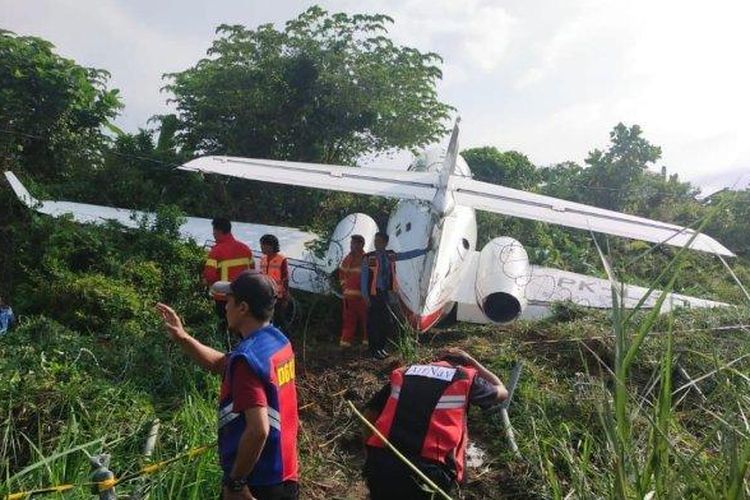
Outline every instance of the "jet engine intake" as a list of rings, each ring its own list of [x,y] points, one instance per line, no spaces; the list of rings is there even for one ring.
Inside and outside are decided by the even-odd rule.
[[[525,295],[525,289],[530,280],[531,272],[528,256],[523,246],[515,239],[508,237],[499,237],[492,240],[484,246],[480,253],[475,284],[475,289],[477,304],[488,319],[495,323],[507,323],[514,320],[521,314],[527,303]]]
[[[350,239],[352,235],[358,234],[364,237],[365,241],[365,252],[371,251],[374,248],[373,243],[375,233],[378,231],[378,227],[374,220],[368,215],[360,213],[355,213],[348,215],[338,223],[331,236],[328,249],[326,253],[324,265],[330,273],[335,270],[343,259],[349,252]]]

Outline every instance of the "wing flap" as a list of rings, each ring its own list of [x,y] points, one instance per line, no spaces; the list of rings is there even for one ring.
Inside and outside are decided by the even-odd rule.
[[[6,171],[5,176],[11,187],[16,195],[22,203],[28,207],[32,208],[39,203],[29,192],[17,177],[11,171]]]
[[[657,243],[680,247],[689,246],[696,250],[728,256],[735,256],[732,252],[714,239],[699,232],[694,240],[690,242],[697,231],[679,226],[581,204],[474,180],[466,177],[452,176],[450,181],[453,189],[456,203],[478,209],[528,219]]]

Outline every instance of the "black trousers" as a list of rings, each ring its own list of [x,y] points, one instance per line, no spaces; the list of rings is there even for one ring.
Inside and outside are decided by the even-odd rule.
[[[424,490],[421,485],[423,481],[402,462],[389,451],[367,446],[367,457],[363,473],[369,490],[371,500],[430,500],[438,498],[434,493]],[[450,493],[455,484],[449,473],[441,466],[424,462],[418,459],[410,459],[425,475],[446,493]]]
[[[377,295],[371,295],[367,318],[367,329],[370,351],[374,353],[379,350],[385,348],[388,340],[392,339],[394,334],[394,327],[393,314],[389,302],[389,295],[387,291],[377,291]]]
[[[285,481],[279,484],[270,486],[249,486],[249,489],[254,498],[261,500],[297,500],[299,496],[298,482],[294,481]],[[223,492],[220,498],[223,499]]]
[[[274,307],[274,312],[272,320],[272,324],[277,328],[283,333],[288,336],[291,334],[288,330],[289,325],[287,320],[289,303],[289,299],[281,300],[277,299],[276,303]]]
[[[297,500],[299,496],[298,483],[294,481],[286,481],[280,484],[271,486],[250,486],[249,489],[254,497],[259,500]]]

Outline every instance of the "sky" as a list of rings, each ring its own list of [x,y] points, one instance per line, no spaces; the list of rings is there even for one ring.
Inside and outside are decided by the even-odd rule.
[[[607,147],[610,131],[618,122],[641,125],[648,140],[662,147],[663,155],[655,170],[665,165],[668,170],[710,192],[725,186],[740,188],[750,186],[750,66],[746,63],[750,37],[750,3],[746,0],[682,1],[666,0],[504,0],[379,0],[322,0],[317,3],[329,11],[384,13],[395,19],[389,34],[399,43],[442,55],[444,79],[438,83],[439,98],[456,107],[461,118],[461,148],[489,145],[525,153],[536,165],[550,165],[564,161],[582,161],[591,149]],[[251,27],[270,22],[281,26],[312,3],[289,0],[146,1],[142,0],[0,0],[0,27],[20,34],[40,36],[54,43],[59,53],[84,65],[106,69],[112,74],[111,86],[120,89],[125,107],[116,124],[130,132],[146,126],[150,116],[171,111],[164,92],[162,74],[187,69],[205,55],[219,23],[241,24]]]

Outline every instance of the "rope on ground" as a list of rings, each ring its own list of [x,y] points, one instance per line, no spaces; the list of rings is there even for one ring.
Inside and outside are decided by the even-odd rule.
[[[111,489],[120,484],[131,481],[140,477],[153,474],[166,468],[170,465],[186,458],[194,458],[213,448],[216,443],[213,443],[194,448],[169,459],[154,463],[143,467],[137,471],[119,478],[114,478],[96,482],[90,482],[71,484],[63,484],[7,494],[3,500],[22,500],[34,495],[40,495],[65,492],[76,488],[96,486],[100,492]]]
[[[441,497],[447,500],[452,500],[450,496],[441,489],[420,470],[414,465],[391,444],[378,430],[374,425],[370,422],[359,412],[351,401],[347,400],[347,403],[356,416],[376,435],[380,438],[389,449],[405,464],[413,471],[430,487]]]

